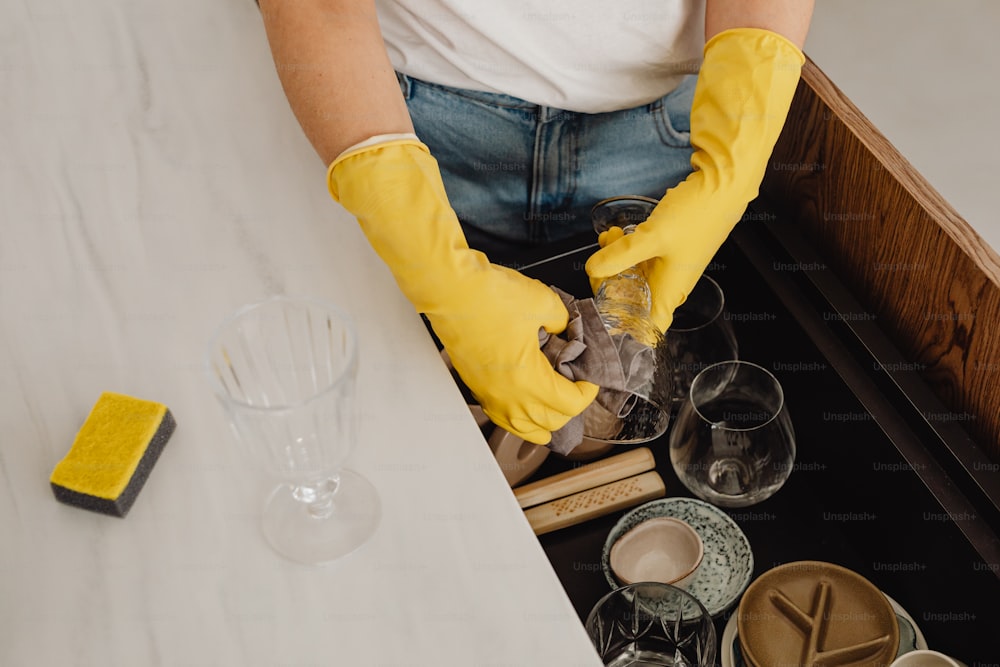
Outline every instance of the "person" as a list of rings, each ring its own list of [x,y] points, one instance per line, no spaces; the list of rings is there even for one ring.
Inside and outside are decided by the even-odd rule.
[[[602,0],[515,3],[486,0],[259,0],[266,35],[285,95],[303,131],[325,164],[330,195],[356,218],[374,250],[389,267],[403,293],[428,320],[460,376],[494,423],[537,445],[593,402],[599,387],[558,375],[538,349],[539,331],[563,332],[568,312],[554,290],[490,259],[491,254],[559,239],[590,229],[589,207],[607,196],[640,194],[660,199],[649,218],[627,236],[617,227],[600,235],[600,248],[585,264],[592,284],[640,263],[651,286],[653,318],[662,331],[757,192],[768,158],[785,121],[804,61],[803,48],[815,0],[632,0],[614,5]]]

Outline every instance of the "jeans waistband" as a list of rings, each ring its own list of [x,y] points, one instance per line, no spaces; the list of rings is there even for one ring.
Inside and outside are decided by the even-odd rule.
[[[539,122],[547,122],[585,116],[597,116],[603,114],[591,114],[536,104],[508,94],[460,88],[429,82],[397,71],[396,75],[404,95],[408,100],[411,96],[414,85],[427,86],[488,106],[499,108],[534,112]],[[656,109],[662,105],[663,99],[659,98],[653,101],[634,108],[645,110]],[[602,112],[608,114],[629,113],[631,109]]]

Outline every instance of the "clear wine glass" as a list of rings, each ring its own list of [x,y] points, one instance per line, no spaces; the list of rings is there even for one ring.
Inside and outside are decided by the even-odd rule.
[[[681,482],[696,496],[715,505],[726,507],[742,507],[759,503],[777,492],[791,474],[796,453],[794,432],[779,382],[768,370],[746,361],[725,361],[708,366],[696,376],[674,422],[669,441],[671,463]]]
[[[335,306],[307,298],[277,297],[243,307],[226,319],[210,339],[205,362],[210,383],[238,439],[256,463],[280,481],[269,496],[261,517],[264,536],[277,553],[300,563],[317,564],[335,560],[355,550],[373,535],[381,516],[379,496],[367,478],[343,467],[357,441],[357,415],[355,404],[358,340],[350,317]]]
[[[620,444],[632,444],[650,441],[665,433],[669,424],[673,376],[669,348],[662,333],[650,317],[651,295],[642,267],[636,266],[604,280],[595,292],[594,302],[611,337],[627,337],[645,348],[639,357],[626,357],[627,344],[621,346],[623,364],[626,368],[633,367],[635,358],[641,358],[646,368],[617,415],[612,437],[586,432],[587,416],[585,412],[585,435],[592,440]],[[593,227],[598,234],[618,226],[627,234],[632,233],[638,224],[645,220],[658,202],[654,199],[640,196],[622,196],[602,200],[593,206],[591,214]]]
[[[707,275],[702,275],[690,292],[684,302],[674,310],[672,322],[665,335],[673,365],[673,392],[672,397],[675,409],[686,398],[694,377],[706,367],[718,362],[738,359],[738,345],[731,324],[725,317],[725,299],[723,291],[717,282]]]

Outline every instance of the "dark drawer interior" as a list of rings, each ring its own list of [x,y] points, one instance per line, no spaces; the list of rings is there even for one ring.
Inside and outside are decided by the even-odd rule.
[[[798,459],[790,479],[774,497],[749,508],[726,510],[748,536],[755,556],[755,577],[778,564],[799,560],[822,560],[848,567],[867,578],[908,610],[931,647],[974,665],[996,664],[996,601],[1000,599],[1000,546],[994,478],[1000,475],[960,427],[963,415],[950,414],[929,400],[912,368],[880,337],[877,323],[858,309],[816,252],[770,216],[768,225],[744,221],[730,237],[707,270],[726,293],[727,311],[739,343],[741,358],[768,368],[781,382],[796,433]],[[601,570],[600,553],[606,536],[623,511],[539,537],[582,620],[600,597],[610,590]],[[521,260],[523,272],[582,297],[591,295],[583,268],[593,237],[570,240],[538,262]],[[668,434],[647,445],[654,453],[669,496],[691,496],[672,472],[667,449]],[[532,480],[580,465],[552,455]],[[717,621],[720,638],[727,617]]]

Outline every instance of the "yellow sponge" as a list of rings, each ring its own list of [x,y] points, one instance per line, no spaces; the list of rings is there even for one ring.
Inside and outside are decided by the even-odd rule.
[[[78,433],[70,450],[54,469],[50,481],[56,498],[62,502],[95,511],[121,517],[126,515],[175,427],[174,419],[165,405],[105,391],[100,397]]]

